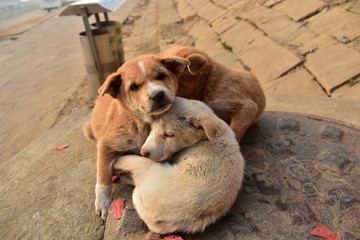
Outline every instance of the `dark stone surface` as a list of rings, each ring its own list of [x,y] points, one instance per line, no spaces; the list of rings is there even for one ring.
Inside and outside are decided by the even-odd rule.
[[[300,126],[298,121],[291,119],[281,119],[279,122],[279,126],[280,130],[281,130],[288,133],[289,132],[296,132],[300,131]]]
[[[321,131],[321,136],[324,138],[330,139],[335,142],[340,142],[342,137],[344,133],[344,131],[338,128],[330,126],[326,126],[322,132]]]
[[[288,239],[302,239],[315,240],[320,238],[311,236],[310,233],[320,221],[335,233],[339,239],[359,239],[360,233],[360,130],[340,123],[318,118],[296,114],[285,113],[265,112],[257,124],[249,129],[240,145],[246,162],[246,171],[243,186],[234,205],[228,214],[214,224],[210,225],[203,233],[190,234],[176,233],[187,240]],[[127,198],[127,208],[122,220],[115,224],[108,219],[106,231],[116,233],[111,236],[106,234],[104,239],[129,239],[133,240],[142,239],[146,236],[145,229],[141,227],[141,221],[136,215],[132,207],[131,198],[132,187],[121,187],[116,197]]]
[[[347,186],[340,186],[340,187],[330,190],[328,194],[336,203],[338,203],[340,209],[343,210],[348,208],[359,202],[359,200],[352,195],[354,194],[350,192],[346,187]]]
[[[132,233],[140,232],[144,232],[148,229],[147,228],[143,221],[139,218],[135,209],[133,208],[128,208],[124,210],[123,217],[123,221],[121,221],[120,228],[125,234]]]

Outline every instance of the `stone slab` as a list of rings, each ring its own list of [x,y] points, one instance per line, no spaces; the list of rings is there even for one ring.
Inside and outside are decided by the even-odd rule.
[[[237,0],[213,0],[213,2],[214,2],[218,5],[226,8],[229,7],[239,1]]]
[[[203,34],[194,34],[193,36],[195,40],[195,46],[200,49],[204,50],[205,52],[211,56],[213,56],[221,53],[225,50],[224,49],[219,40],[219,38],[216,34],[212,29],[208,27],[209,28],[204,28],[204,30],[206,34],[202,35]]]
[[[336,89],[331,95],[332,97],[350,99],[360,99],[360,81],[359,77],[356,81],[346,84],[340,88]]]
[[[275,239],[311,239],[310,233],[320,221],[328,227],[341,239],[358,235],[357,220],[360,216],[359,201],[357,197],[360,193],[359,186],[360,162],[356,160],[360,157],[357,147],[360,143],[360,129],[314,116],[306,116],[297,114],[273,112],[265,112],[260,118],[257,124],[248,130],[240,145],[246,164],[245,179],[241,190],[233,206],[225,216],[208,227],[201,233],[192,234],[176,233],[186,240],[215,240],[266,239],[270,236]],[[134,228],[134,224],[122,224],[121,237],[115,239],[128,240],[143,239],[145,234],[142,227]],[[124,215],[121,221],[136,223],[140,220],[133,215]],[[127,196],[128,189],[121,188],[117,196]],[[122,233],[131,232],[137,228],[136,235]],[[124,218],[131,217],[131,222]]]
[[[328,97],[314,96],[305,96],[289,94],[269,94],[265,91],[266,99],[266,111],[273,111],[294,112],[304,114],[308,114],[320,116],[326,118],[344,122],[360,127],[360,99],[352,99]]]
[[[179,1],[176,1],[177,6],[176,7],[179,14],[182,19],[185,19],[190,17],[196,15],[196,12],[192,6],[187,3],[188,2],[181,0],[177,0]]]
[[[216,33],[220,35],[240,21],[234,16],[232,12],[227,12],[227,13],[223,15],[211,23],[211,27],[216,31]]]
[[[348,9],[348,11],[353,12],[359,14],[360,14],[360,1],[354,1],[356,2],[352,2],[352,4]]]
[[[356,39],[351,42],[347,44],[347,46],[358,51],[359,53],[360,51],[360,38],[359,38],[357,39]]]
[[[235,14],[240,15],[243,13],[253,10],[263,5],[268,1],[266,0],[241,0],[243,1],[238,1],[232,5],[231,6],[231,12],[232,10]]]
[[[208,55],[212,56],[216,55],[224,51],[224,49],[221,44],[218,36],[216,33],[205,20],[199,18],[197,19],[193,19],[193,21],[187,22],[184,27],[184,28],[188,33],[188,34],[192,36],[195,42],[195,46],[200,49],[204,50]]]
[[[188,4],[190,4],[196,12],[198,11],[204,6],[211,1],[209,0],[189,0],[189,1],[187,0]]]
[[[312,75],[306,70],[302,67],[300,67],[282,77],[265,83],[263,86],[264,90],[267,94],[288,94],[290,93],[294,95],[319,96],[326,96],[326,94],[319,84],[316,81]]]
[[[240,17],[251,21],[259,27],[260,27],[261,24],[265,24],[270,22],[275,19],[282,16],[286,16],[282,12],[274,10],[275,9],[268,8],[264,6],[260,6],[258,7],[253,9],[239,14]]]
[[[178,12],[176,7],[180,5],[175,4],[171,1],[159,1],[159,17],[158,21],[159,41],[159,50],[160,52],[166,49],[175,44],[180,45],[192,45],[194,41],[192,39],[183,28],[184,22],[187,20],[182,19]],[[191,9],[193,9],[188,5],[186,6]],[[184,5],[185,1],[181,1]]]
[[[327,47],[320,49],[312,54],[308,54],[305,64],[306,68],[315,76],[317,80],[324,88],[327,92],[329,94],[337,87],[359,74],[360,74],[360,53],[355,50],[349,48],[342,44],[338,44]]]
[[[192,36],[189,35],[187,31],[184,30],[184,25],[186,25],[187,20],[183,21],[180,21],[169,24],[163,25],[160,21],[159,28],[159,51],[161,52],[170,47],[174,45],[186,45],[193,46],[195,42],[195,41]]]
[[[261,6],[253,10],[241,14],[241,16],[249,21],[254,25],[263,31],[271,38],[281,45],[291,46],[295,50],[300,53],[305,52],[301,46],[318,37],[318,35],[314,33],[302,24],[292,21],[290,18],[280,11],[277,11],[271,8],[267,8],[263,6]],[[307,51],[308,49],[304,50]]]
[[[326,34],[331,37],[337,39],[342,36],[345,36],[350,42],[360,36],[360,15],[347,10],[350,5],[346,4],[341,6],[335,7],[327,11],[324,11],[309,19],[307,26],[315,32],[319,34]]]
[[[212,22],[223,15],[227,12],[227,10],[217,5],[212,3],[213,2],[209,2],[201,8],[199,10],[197,13],[199,16],[205,19],[210,23]]]
[[[0,239],[101,239],[104,231],[103,221],[94,213],[94,202],[95,196],[94,189],[96,181],[96,157],[95,146],[89,143],[83,135],[82,128],[83,124],[89,117],[89,111],[75,112],[68,118],[50,130],[8,161],[2,164],[0,186],[1,192],[0,199],[1,207],[0,224],[1,228]],[[67,143],[70,147],[58,152],[54,147]]]
[[[319,35],[310,30],[306,25],[298,23],[293,21],[282,12],[267,8],[263,6],[261,6],[249,12],[244,12],[241,16],[249,20],[260,29],[266,33],[270,38],[274,39],[277,43],[281,45],[288,46],[299,54],[303,54],[307,53],[310,49],[327,47],[333,44],[337,43],[337,41],[331,38],[326,35]]]
[[[329,47],[329,46],[337,44],[338,42],[332,38],[326,35],[318,35],[314,33],[305,26],[303,26],[296,32],[298,33],[294,35],[295,38],[290,41],[290,44],[293,45],[297,52],[301,54],[306,54],[310,52]]]
[[[268,0],[265,4],[266,7],[271,8],[277,4],[281,3],[283,0]]]
[[[178,13],[176,9],[176,5],[171,1],[158,1],[158,10],[159,14],[158,15],[158,19],[159,25],[164,25],[173,23],[178,22],[182,19],[181,18]]]
[[[321,9],[325,4],[323,1],[319,0],[286,0],[274,6],[274,9],[284,12],[285,14],[294,20],[297,21],[301,20],[315,13]]]
[[[270,38],[274,39],[277,43],[281,45],[288,46],[299,54],[303,54],[307,53],[310,49],[319,48],[323,48],[337,43],[337,41],[333,39],[326,35],[320,35],[315,33],[306,26],[306,25],[293,21],[283,13],[267,7],[261,6],[251,11],[242,13],[241,16],[249,21],[254,25],[266,33]]]
[[[159,9],[159,1],[149,1],[148,5],[145,5],[144,8],[146,8],[146,13],[140,16],[138,25],[143,27],[136,28],[140,30],[139,35],[152,35],[157,32]]]
[[[155,54],[159,52],[159,29],[158,24],[159,16],[158,7],[159,9],[158,1],[139,2],[136,7],[131,11],[130,16],[133,16],[135,19],[133,23],[123,26],[123,40],[125,52],[125,59],[127,60],[139,55],[144,54]],[[144,11],[148,14],[143,14]]]
[[[196,47],[204,51],[211,57],[223,64],[232,67],[240,69],[244,69],[245,67],[242,62],[237,55],[230,51],[225,49],[223,45],[221,44],[221,40],[214,30],[208,23],[201,19],[195,19],[196,25],[192,21],[185,23],[184,27],[189,35],[190,34],[195,41],[195,47]]]
[[[195,18],[190,20],[185,24],[184,29],[191,35],[199,37],[204,35],[211,30],[211,28],[209,24],[203,20],[198,17]]]
[[[247,69],[247,65],[246,67],[241,60],[237,55],[232,52],[225,50],[225,51],[223,50],[216,53],[214,53],[210,56],[220,63],[226,65],[224,66],[231,67],[237,69]]]
[[[221,35],[221,39],[233,48],[233,50],[245,64],[250,67],[252,72],[257,76],[260,82],[264,83],[280,76],[302,62],[301,59],[285,48],[280,46],[273,41],[249,23],[245,21],[241,21]]]
[[[267,22],[257,24],[257,26],[265,32],[266,32],[268,36],[274,39],[280,44],[291,44],[291,43],[295,37],[299,34],[300,25],[290,20],[288,17],[284,16],[280,16]]]

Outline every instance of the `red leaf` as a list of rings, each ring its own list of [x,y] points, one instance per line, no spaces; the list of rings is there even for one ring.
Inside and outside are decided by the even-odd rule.
[[[169,235],[161,239],[157,238],[146,238],[142,240],[182,240],[184,239],[179,236],[178,236]]]
[[[176,236],[170,235],[165,237],[164,236],[163,240],[182,240],[184,239],[179,236]]]
[[[324,237],[323,238],[323,240],[338,240],[338,239],[334,233],[321,222],[320,222],[310,234],[314,236]]]
[[[120,178],[118,175],[115,175],[112,177],[112,181],[113,183],[117,182]]]
[[[61,145],[54,148],[55,149],[59,151],[64,149],[70,146],[66,144],[62,145]]]
[[[121,219],[123,210],[125,206],[124,201],[125,203],[125,199],[120,198],[116,200],[112,203],[112,207],[113,215],[116,219]]]

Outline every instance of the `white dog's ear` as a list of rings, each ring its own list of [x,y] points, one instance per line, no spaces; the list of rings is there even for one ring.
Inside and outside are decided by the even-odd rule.
[[[179,57],[169,57],[161,60],[161,62],[166,68],[170,70],[173,74],[178,75],[184,71],[185,69],[190,63],[187,59]]]
[[[98,94],[102,97],[103,95],[107,93],[111,95],[112,97],[117,98],[117,96],[120,90],[120,87],[122,83],[121,77],[119,73],[112,73],[107,77],[105,81],[102,85],[98,90]]]
[[[188,56],[187,59],[190,63],[187,67],[190,74],[195,75],[201,71],[205,65],[207,61],[202,55],[198,54],[192,54]]]
[[[216,135],[220,127],[219,123],[211,117],[209,116],[203,116],[205,117],[197,118],[190,118],[189,122],[196,127],[202,127],[204,130],[207,137],[211,142],[215,142],[216,140]]]

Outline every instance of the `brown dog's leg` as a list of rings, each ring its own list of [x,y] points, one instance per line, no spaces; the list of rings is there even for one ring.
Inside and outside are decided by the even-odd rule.
[[[83,131],[85,136],[90,142],[94,142],[95,140],[95,138],[94,138],[92,130],[90,121],[88,121],[84,124],[83,129]]]
[[[95,203],[95,210],[98,215],[105,221],[108,213],[108,209],[111,203],[111,193],[113,169],[113,164],[115,161],[116,153],[110,151],[103,141],[99,141],[97,147],[97,181],[95,191],[96,196]]]
[[[235,133],[237,142],[241,142],[240,141],[248,127],[255,121],[256,114],[258,110],[257,104],[251,101],[247,101],[249,102],[245,102],[239,112],[235,113],[232,117],[230,127]]]

